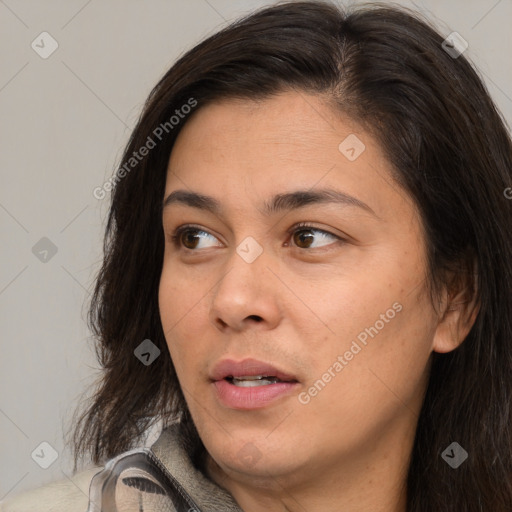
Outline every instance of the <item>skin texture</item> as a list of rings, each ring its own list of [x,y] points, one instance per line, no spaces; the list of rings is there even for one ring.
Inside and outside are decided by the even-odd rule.
[[[297,92],[286,92],[262,101],[226,100],[202,107],[187,121],[174,146],[169,163],[165,197],[178,188],[212,196],[222,203],[223,213],[217,215],[176,202],[164,208],[163,221],[166,243],[159,293],[161,319],[169,350],[196,427],[211,457],[206,468],[211,478],[231,492],[245,512],[273,511],[336,510],[405,512],[404,484],[418,417],[428,379],[432,351],[452,351],[466,335],[472,322],[457,306],[449,310],[450,304],[460,302],[462,292],[442,291],[439,308],[433,308],[426,285],[425,240],[418,210],[409,196],[391,177],[391,167],[375,140],[356,123],[335,113],[321,97]],[[260,409],[243,411],[222,406],[208,377],[215,363],[227,357],[238,360],[250,357],[267,362],[295,376],[299,383],[292,393]],[[365,202],[374,211],[340,204],[315,204],[266,216],[262,204],[277,193],[324,188],[332,187]],[[355,134],[365,145],[364,151],[352,162],[337,147],[349,134]],[[264,251],[250,264],[235,251],[247,236],[255,239]],[[171,240],[177,226],[194,223],[207,233],[182,238],[190,249]],[[344,357],[362,331],[384,324],[349,362]],[[306,403],[301,403],[310,388],[330,369],[331,379]],[[288,231],[301,221],[336,236],[316,231]],[[332,368],[341,355],[346,363],[340,372]],[[391,320],[385,313],[400,306]]]

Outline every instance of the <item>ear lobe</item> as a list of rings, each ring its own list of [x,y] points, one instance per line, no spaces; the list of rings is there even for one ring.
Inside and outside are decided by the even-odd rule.
[[[445,290],[440,306],[439,321],[433,340],[433,351],[440,353],[446,353],[454,350],[461,345],[469,333],[476,320],[480,307],[477,290],[477,274],[472,275],[474,279],[472,283],[466,282],[466,286],[452,295]]]

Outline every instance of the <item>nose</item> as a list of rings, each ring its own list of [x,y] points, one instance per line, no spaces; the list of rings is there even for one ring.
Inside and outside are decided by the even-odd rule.
[[[264,252],[255,260],[249,263],[234,250],[232,255],[226,265],[227,270],[223,272],[215,286],[209,314],[210,320],[215,327],[222,331],[232,330],[241,331],[250,327],[261,329],[272,329],[279,323],[281,316],[281,310],[278,296],[279,290],[279,282],[267,266],[269,262]]]

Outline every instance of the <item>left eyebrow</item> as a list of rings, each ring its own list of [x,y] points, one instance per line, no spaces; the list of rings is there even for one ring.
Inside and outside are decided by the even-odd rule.
[[[379,218],[372,208],[362,201],[346,193],[330,188],[314,190],[298,190],[293,192],[278,194],[274,195],[269,202],[267,201],[263,203],[263,213],[268,216],[284,211],[288,211],[305,207],[312,204],[335,204],[359,208],[364,210]],[[194,192],[180,189],[174,191],[168,195],[163,204],[163,209],[174,203],[180,203],[192,207],[208,211],[216,215],[222,215],[223,208],[220,202],[215,198]]]

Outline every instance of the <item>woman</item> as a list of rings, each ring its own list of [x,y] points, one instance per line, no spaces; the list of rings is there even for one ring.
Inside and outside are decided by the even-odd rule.
[[[92,404],[81,417],[76,430],[76,462],[89,454],[98,469],[78,475],[83,489],[95,473],[88,494],[70,485],[51,488],[51,505],[36,510],[130,510],[271,511],[337,510],[389,512],[452,511],[502,512],[512,510],[511,402],[512,398],[512,204],[506,197],[512,183],[512,146],[506,127],[479,78],[453,40],[446,41],[417,15],[396,7],[374,6],[344,12],[321,2],[293,2],[262,9],[207,39],[180,58],[151,92],[116,176],[105,241],[105,259],[97,281],[90,317],[105,375]],[[157,420],[165,427],[151,449],[134,449]],[[14,502],[2,510],[26,510]]]

